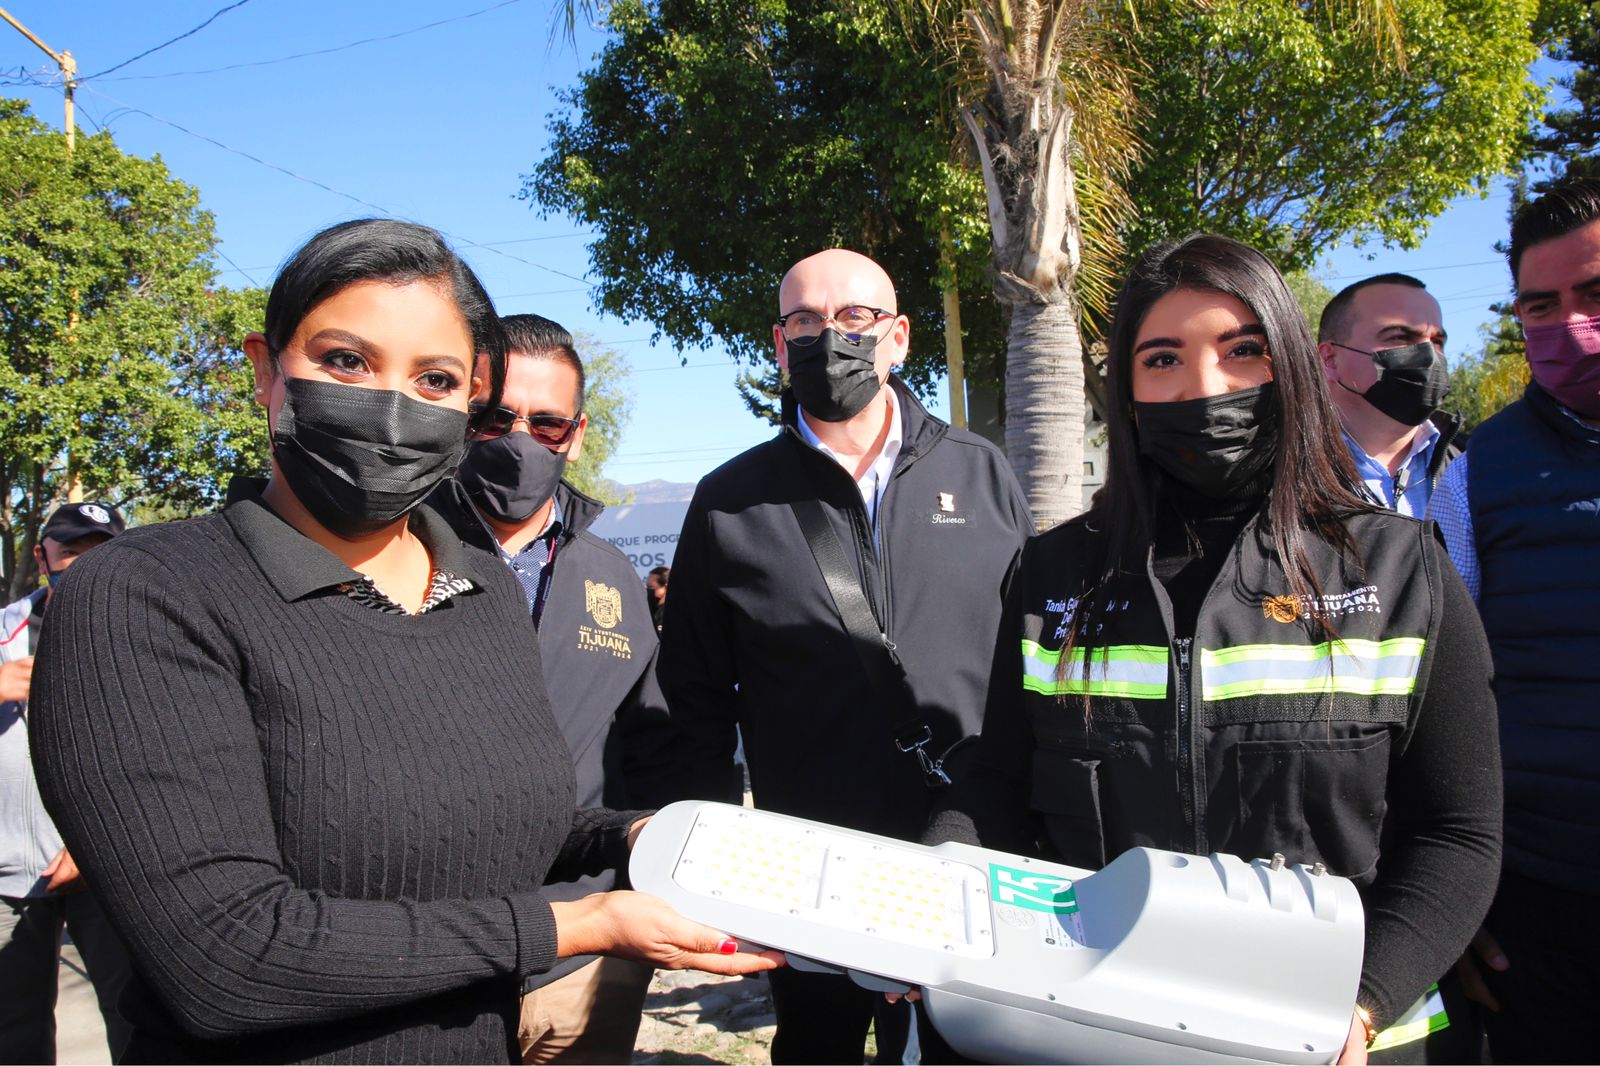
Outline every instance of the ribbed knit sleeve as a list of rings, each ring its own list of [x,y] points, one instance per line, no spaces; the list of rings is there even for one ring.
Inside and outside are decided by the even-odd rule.
[[[570,881],[610,870],[625,874],[629,856],[627,832],[635,822],[652,812],[645,810],[620,811],[604,808],[579,809],[574,816],[572,830],[547,875],[547,882]]]
[[[185,556],[193,536],[106,545],[78,561],[57,588],[50,608],[30,706],[32,747],[45,803],[156,997],[188,1036],[212,1040],[371,1014],[422,1002],[497,977],[507,982],[473,995],[496,1010],[511,1010],[520,978],[550,968],[557,948],[553,914],[537,890],[556,852],[586,867],[616,860],[629,815],[599,811],[573,827],[566,752],[549,717],[498,723],[483,694],[494,691],[494,652],[470,617],[492,598],[469,595],[434,615],[389,619],[335,594],[310,604],[275,603],[238,590],[260,576]],[[504,1048],[453,1044],[444,1024],[431,1044],[390,1040],[373,1059],[480,1058]],[[396,624],[426,622],[431,639],[390,638]],[[490,674],[482,688],[451,702],[470,669]],[[309,1054],[282,1033],[285,1043],[272,1058]]]

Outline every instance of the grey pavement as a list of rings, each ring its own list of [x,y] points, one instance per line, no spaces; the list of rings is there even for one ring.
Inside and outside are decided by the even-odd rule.
[[[57,1024],[57,1058],[61,1066],[102,1066],[111,1062],[103,1025],[94,992],[85,974],[82,961],[76,948],[69,943],[64,946],[56,1014]]]

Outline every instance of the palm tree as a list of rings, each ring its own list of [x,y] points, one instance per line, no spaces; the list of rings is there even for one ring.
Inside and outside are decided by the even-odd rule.
[[[1120,186],[1138,150],[1124,30],[1128,6],[1095,0],[911,0],[901,5],[909,32],[924,35],[950,57],[959,113],[985,184],[992,249],[990,280],[994,294],[1010,311],[1004,384],[1006,449],[1041,530],[1082,510],[1085,322],[1104,319],[1120,258],[1119,234],[1131,212]]]
[[[1004,385],[1006,450],[1041,530],[1082,510],[1086,333],[1105,320],[1123,268],[1121,234],[1129,229],[1134,213],[1122,186],[1140,151],[1132,71],[1137,65],[1138,20],[1150,0],[890,0],[905,28],[908,48],[926,49],[949,69],[952,110],[959,114],[984,181],[991,234],[990,288],[1010,311]],[[1363,27],[1403,63],[1396,0],[1303,0],[1309,13]],[[558,0],[557,11],[569,36],[576,16],[594,17],[608,0]],[[884,0],[837,0],[841,8],[880,5]],[[1160,0],[1166,4],[1201,3],[1205,0]]]

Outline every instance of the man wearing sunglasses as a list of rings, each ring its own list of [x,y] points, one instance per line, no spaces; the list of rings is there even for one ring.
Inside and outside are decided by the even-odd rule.
[[[898,313],[894,284],[878,264],[853,251],[831,249],[796,263],[782,280],[773,335],[777,361],[789,374],[781,429],[773,439],[736,457],[699,482],[674,558],[670,622],[663,628],[662,684],[684,739],[684,781],[704,798],[717,798],[732,773],[737,730],[742,737],[757,807],[905,839],[918,839],[938,791],[940,758],[959,740],[980,730],[1006,574],[1032,526],[1022,494],[1006,460],[987,441],[932,417],[893,373],[908,355],[911,323]],[[861,1062],[867,1028],[876,1020],[877,1062],[901,1062],[910,1014],[905,1003],[891,1006],[841,975],[812,973],[795,966],[769,974],[778,1024],[771,1050],[773,1062]],[[923,1061],[937,1061],[948,1052],[919,1025]]]
[[[568,331],[537,314],[503,318],[510,354],[501,404],[469,447],[455,478],[429,500],[467,543],[499,556],[524,589],[553,708],[575,762],[577,807],[645,808],[660,806],[671,730],[655,678],[657,636],[642,586],[626,556],[588,530],[604,506],[560,479],[568,464],[579,459],[585,431],[583,366]],[[630,1061],[651,970],[626,959],[583,957],[561,961],[555,969],[530,981],[525,992],[519,1036],[525,1062],[601,1063]],[[576,899],[615,887],[610,873],[546,888],[550,899]]]

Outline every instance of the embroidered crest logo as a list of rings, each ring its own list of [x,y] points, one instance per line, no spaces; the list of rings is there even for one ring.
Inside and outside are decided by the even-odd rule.
[[[94,504],[83,504],[79,509],[80,514],[97,523],[104,524],[109,524],[111,520],[110,514],[103,508]]]
[[[1284,624],[1292,623],[1302,618],[1335,619],[1362,613],[1381,614],[1382,610],[1378,587],[1373,584],[1346,592],[1326,593],[1316,597],[1288,595],[1263,597],[1262,611],[1265,618]]]
[[[621,622],[622,608],[620,592],[616,588],[585,579],[585,606],[597,624],[606,629],[613,628]]]
[[[1264,597],[1262,601],[1262,611],[1265,618],[1281,623],[1292,623],[1298,620],[1302,612],[1302,604],[1298,597],[1291,595]]]
[[[954,494],[947,492],[938,492],[938,499],[939,510],[942,512],[954,512],[956,508]]]

